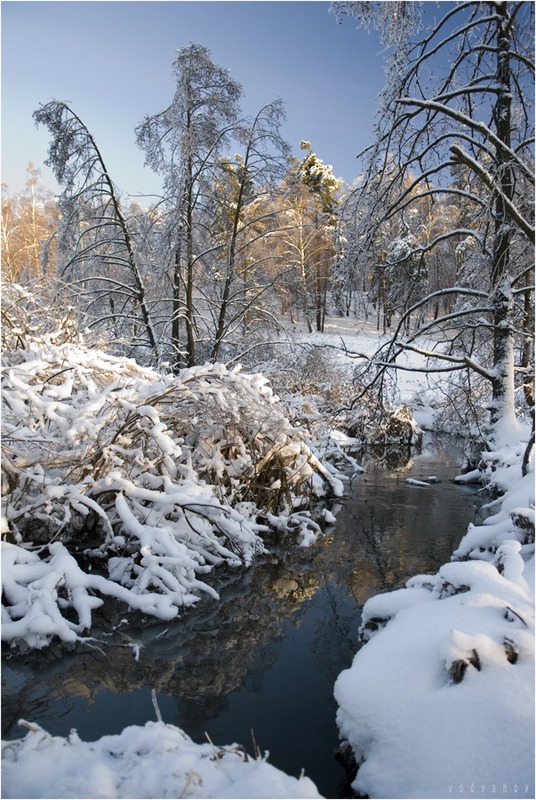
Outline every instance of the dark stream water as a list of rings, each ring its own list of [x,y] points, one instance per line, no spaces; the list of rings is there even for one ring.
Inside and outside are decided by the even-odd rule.
[[[337,524],[311,548],[278,549],[247,571],[219,575],[216,581],[221,603],[208,599],[173,623],[157,624],[150,619],[121,624],[111,633],[122,617],[102,621],[102,630],[94,632],[99,641],[67,653],[55,645],[36,655],[4,655],[2,675],[3,690],[2,737],[9,740],[26,734],[16,723],[21,718],[38,723],[53,734],[65,736],[75,727],[82,739],[93,740],[105,734],[119,733],[125,726],[156,719],[150,691],[154,688],[163,720],[183,728],[196,742],[206,741],[205,731],[216,745],[241,743],[253,754],[255,741],[261,751],[270,751],[269,762],[295,777],[303,769],[326,798],[340,797],[346,775],[333,754],[338,744],[333,686],[339,672],[350,665],[358,646],[357,635],[363,602],[378,592],[402,586],[411,575],[435,571],[449,559],[481,503],[475,489],[452,484],[451,480],[462,469],[462,451],[451,440],[426,442],[422,452],[398,468],[368,460],[365,473],[354,478],[346,496],[336,507]],[[433,474],[440,482],[427,488],[408,485],[405,478],[426,479]]]

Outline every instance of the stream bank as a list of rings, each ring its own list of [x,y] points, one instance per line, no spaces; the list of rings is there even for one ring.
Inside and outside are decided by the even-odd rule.
[[[450,481],[462,469],[463,449],[450,439],[426,439],[422,451],[400,466],[387,466],[371,458],[364,463],[365,472],[353,478],[345,496],[333,509],[338,522],[310,548],[276,548],[249,569],[217,575],[220,602],[207,600],[169,624],[140,619],[123,624],[118,617],[94,632],[94,641],[68,652],[52,645],[47,651],[22,657],[5,655],[3,670],[3,739],[24,736],[16,721],[22,717],[37,723],[53,734],[65,736],[74,727],[82,739],[90,740],[154,718],[153,689],[163,721],[179,726],[195,740],[242,744],[251,752],[269,750],[269,762],[291,775],[299,775],[302,767],[326,798],[344,794],[345,772],[333,753],[339,746],[333,685],[340,672],[349,666],[358,647],[357,636],[363,602],[376,593],[402,586],[412,575],[436,571],[451,555],[482,502],[475,487],[457,486]],[[421,482],[432,475],[438,481],[428,487],[407,483],[408,478]]]

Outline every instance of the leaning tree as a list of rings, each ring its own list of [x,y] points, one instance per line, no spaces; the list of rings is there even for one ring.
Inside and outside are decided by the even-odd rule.
[[[428,293],[402,312],[391,339],[374,355],[362,377],[364,392],[383,392],[387,372],[401,368],[401,354],[417,352],[426,359],[426,372],[456,372],[485,387],[482,395],[489,412],[491,440],[498,444],[502,432],[515,424],[516,390],[523,389],[527,407],[533,408],[532,368],[534,232],[532,211],[534,122],[533,3],[524,2],[468,2],[446,5],[442,19],[425,24],[438,8],[410,2],[344,2],[334,4],[335,12],[355,15],[361,25],[375,24],[383,30],[384,43],[392,53],[387,85],[382,95],[374,143],[363,155],[362,204],[368,208],[354,234],[372,246],[378,232],[394,221],[411,226],[412,214],[424,199],[444,215],[444,225],[434,235],[420,241],[414,235],[410,252],[405,247],[402,257],[428,258],[448,242],[453,246],[451,257],[457,259],[454,284]],[[423,320],[416,330],[407,333],[406,319],[418,313]],[[440,311],[437,301],[449,295],[452,301]]]
[[[95,139],[81,119],[65,102],[53,100],[35,111],[33,115],[35,122],[48,128],[51,137],[46,164],[51,167],[62,190],[58,203],[61,216],[57,249],[58,275],[71,299],[83,315],[84,322],[91,327],[101,328],[109,335],[112,330],[117,341],[128,341],[129,347],[149,349],[152,359],[156,358],[158,343],[142,273],[137,262],[133,240],[121,203],[119,193],[111,178]]]

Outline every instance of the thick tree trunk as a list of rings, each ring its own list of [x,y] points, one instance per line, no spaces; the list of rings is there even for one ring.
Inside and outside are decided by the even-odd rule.
[[[506,431],[515,424],[514,347],[514,341],[511,321],[514,304],[509,278],[505,275],[500,285],[496,288],[493,299],[494,315],[494,350],[493,357],[494,363],[492,385],[492,401],[490,409],[491,417],[490,421],[494,429],[500,428]]]

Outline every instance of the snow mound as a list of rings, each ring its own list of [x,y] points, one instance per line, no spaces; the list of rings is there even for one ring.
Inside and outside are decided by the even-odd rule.
[[[44,647],[55,636],[71,643],[90,627],[93,612],[107,595],[125,603],[131,608],[167,620],[205,595],[219,597],[204,577],[217,566],[246,567],[265,549],[262,537],[273,518],[276,528],[304,541],[314,539],[320,529],[303,507],[320,496],[342,494],[342,482],[311,450],[302,431],[288,420],[263,376],[229,369],[220,364],[192,367],[176,376],[163,374],[80,344],[55,344],[51,335],[26,341],[26,349],[8,350],[3,357],[2,426],[4,556],[2,566],[4,598],[2,636],[5,641],[22,641],[31,647]]]
[[[373,597],[364,605],[361,635],[365,645],[356,655],[352,666],[340,674],[334,687],[338,707],[337,720],[341,736],[349,743],[359,767],[352,787],[361,795],[373,797],[423,798],[517,796],[534,797],[534,529],[529,529],[534,507],[534,472],[522,478],[519,462],[515,471],[511,464],[510,489],[502,499],[497,514],[480,526],[471,526],[450,563],[443,565],[436,575],[418,575],[408,581],[405,588]]]
[[[94,742],[83,742],[74,730],[67,738],[52,736],[38,726],[21,721],[30,730],[22,740],[2,743],[2,781],[4,798],[187,798],[321,798],[313,781],[303,775],[298,778],[289,776],[267,763],[267,756],[252,758],[241,745],[218,747],[211,744],[196,744],[180,729],[162,722],[149,722],[144,726],[129,726],[118,735],[104,736]]]

